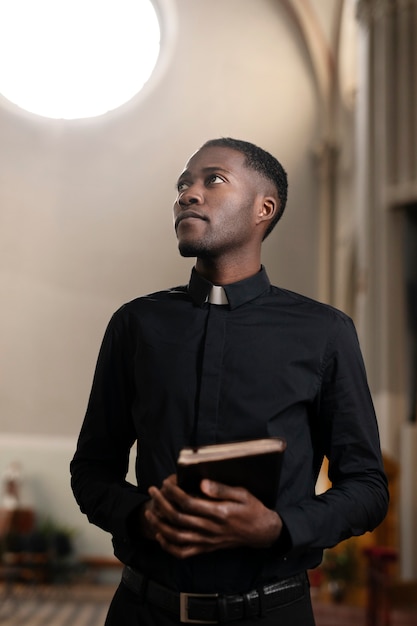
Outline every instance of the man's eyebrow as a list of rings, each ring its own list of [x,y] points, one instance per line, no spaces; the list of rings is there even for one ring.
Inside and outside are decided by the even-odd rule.
[[[225,174],[231,174],[230,170],[227,169],[221,166],[218,166],[214,165],[212,166],[208,166],[203,168],[202,170],[203,174],[207,174],[215,172],[221,172]],[[177,184],[183,180],[192,177],[190,170],[184,170],[179,177],[177,181]]]

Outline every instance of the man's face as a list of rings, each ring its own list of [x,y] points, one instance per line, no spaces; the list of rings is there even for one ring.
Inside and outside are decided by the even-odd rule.
[[[255,215],[264,195],[259,191],[262,187],[260,177],[257,173],[245,166],[245,155],[233,149],[223,147],[214,146],[201,149],[192,156],[178,180],[177,187],[178,193],[174,207],[174,222],[181,255],[203,258],[215,258],[229,253],[243,252],[257,240]]]

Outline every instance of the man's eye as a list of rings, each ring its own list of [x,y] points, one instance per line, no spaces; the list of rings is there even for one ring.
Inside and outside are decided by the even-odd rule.
[[[188,188],[188,184],[185,182],[179,182],[177,186],[177,191],[180,192],[181,192]]]
[[[211,176],[210,177],[208,181],[211,184],[216,184],[223,183],[224,181],[224,179],[218,175],[215,175],[215,174]]]

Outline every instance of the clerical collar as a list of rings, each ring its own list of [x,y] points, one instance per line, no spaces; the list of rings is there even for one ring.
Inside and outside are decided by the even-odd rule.
[[[213,285],[207,297],[207,301],[211,304],[220,305],[228,305],[228,299],[225,291],[223,287],[217,285]]]
[[[248,278],[232,284],[228,284],[221,288],[225,293],[228,301],[224,303],[229,305],[230,309],[234,309],[250,301],[255,299],[270,289],[270,282],[263,265],[259,272]],[[212,290],[213,284],[196,272],[195,268],[193,268],[187,290],[195,305],[201,307],[207,302]]]

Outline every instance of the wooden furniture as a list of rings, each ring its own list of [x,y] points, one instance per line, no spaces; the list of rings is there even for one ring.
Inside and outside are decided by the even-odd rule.
[[[100,583],[103,573],[112,572],[121,572],[123,565],[116,557],[107,557],[96,555],[87,555],[80,558],[80,564],[85,570],[89,580],[89,582]]]
[[[364,548],[363,552],[366,560],[367,582],[366,626],[391,626],[391,615],[393,607],[417,607],[417,581],[405,583],[399,579],[399,554],[398,550],[399,542],[399,525],[398,521],[399,501],[399,467],[397,463],[384,456],[385,471],[388,479],[390,494],[390,503],[387,515],[384,521],[372,534],[374,539],[373,544]]]
[[[48,555],[44,552],[27,551],[21,548],[20,541],[32,532],[35,526],[35,512],[30,508],[20,507],[15,509],[0,508],[0,580],[4,580],[7,582],[12,582],[17,580],[27,582],[43,582],[47,579]]]

